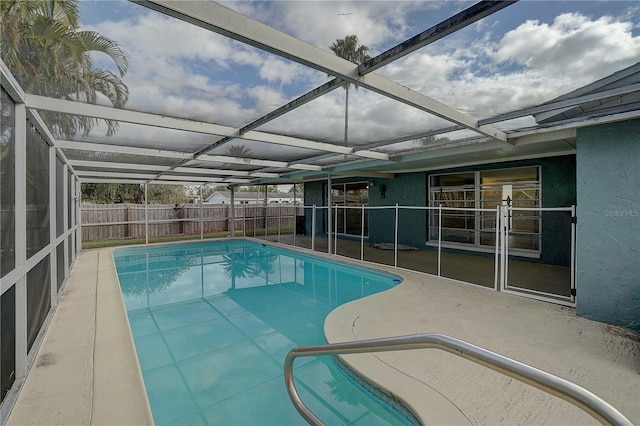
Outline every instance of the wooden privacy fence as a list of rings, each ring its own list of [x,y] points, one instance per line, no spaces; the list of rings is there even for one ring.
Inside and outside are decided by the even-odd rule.
[[[149,204],[147,208],[147,215],[149,238],[199,234],[203,226],[203,233],[231,232],[231,204],[202,204],[202,210],[199,204]],[[145,206],[138,204],[81,204],[82,241],[90,241],[114,239],[145,238]],[[265,222],[269,229],[279,229],[292,231],[296,221],[296,214],[301,215],[303,208],[286,205],[235,205],[235,231],[237,235],[251,235],[258,230],[264,231]]]

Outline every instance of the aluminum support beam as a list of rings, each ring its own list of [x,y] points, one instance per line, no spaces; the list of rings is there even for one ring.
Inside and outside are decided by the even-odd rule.
[[[144,164],[123,163],[115,162],[94,161],[84,160],[69,160],[68,164],[69,164],[75,167],[84,167],[106,169],[141,171],[170,171],[170,166],[163,166]],[[79,170],[76,173],[81,174],[87,171]]]
[[[442,38],[502,9],[516,2],[516,1],[499,0],[501,1],[482,1],[462,11],[415,36],[363,63],[359,65],[358,71],[360,75],[364,75],[392,62]]]
[[[154,157],[177,159],[185,158],[192,159],[193,153],[165,150],[161,150],[149,148],[142,148],[107,144],[76,141],[56,140],[55,144],[58,148],[65,149],[69,149],[96,152],[103,152]]]
[[[29,94],[26,98],[27,107],[44,110],[95,118],[112,120],[136,124],[187,131],[205,134],[257,141],[287,146],[291,146],[337,153],[342,154],[346,153],[366,157],[373,155],[380,155],[380,153],[369,153],[365,151],[353,152],[353,148],[321,142],[256,131],[251,131],[242,136],[236,128],[198,121],[182,119],[163,115],[121,109],[105,106],[52,98]]]
[[[18,103],[24,103],[26,95],[20,85],[12,74],[7,66],[0,57],[0,81],[1,85],[7,92],[14,101]]]
[[[231,210],[231,216],[230,235],[231,237],[235,237],[235,188],[232,186],[229,187],[230,192]]]
[[[132,173],[100,171],[77,170],[76,173],[79,177],[92,177],[119,178],[142,179],[155,179],[156,174]],[[197,182],[223,182],[222,178],[203,177],[193,176],[167,175],[162,175],[162,180],[175,180]]]
[[[358,65],[337,56],[332,53],[306,43],[214,2],[192,2],[188,1],[178,2],[167,0],[157,0],[147,1],[135,0],[133,1],[163,13],[261,49],[347,81],[416,108],[453,122],[490,137],[506,142],[507,138],[506,133],[489,125],[480,126],[477,120],[425,95],[411,90],[401,85],[374,73],[370,73],[365,76],[359,76]]]
[[[574,98],[548,102],[544,104],[499,115],[488,119],[480,120],[480,124],[492,124],[498,122],[556,110],[566,108],[572,108],[584,103],[601,100],[613,97],[626,95],[640,91],[640,86],[636,85],[629,85],[622,87],[603,91]]]
[[[15,284],[15,379],[25,378],[27,371],[27,349],[28,345],[27,338],[27,268],[27,239],[26,235],[27,225],[27,203],[26,190],[27,174],[26,170],[27,158],[26,146],[27,132],[27,121],[25,104],[16,103],[14,115],[15,123],[15,179],[14,183],[15,187],[15,269],[24,271],[24,274]]]
[[[50,145],[49,149],[49,240],[53,247],[50,253],[50,277],[49,281],[50,289],[50,300],[52,308],[58,305],[57,270],[57,256],[58,254],[56,241],[57,237],[57,204],[61,202],[58,198],[56,193],[57,185],[57,170],[56,148]]]
[[[513,3],[513,1],[482,1],[441,22],[410,39],[360,65],[358,71],[361,76],[375,70],[416,50],[434,42],[487,16]],[[244,126],[240,130],[241,135],[283,115],[342,86],[344,81],[338,77],[312,90],[271,112]],[[198,154],[204,154],[219,146],[223,145],[234,138],[225,137],[200,151]]]

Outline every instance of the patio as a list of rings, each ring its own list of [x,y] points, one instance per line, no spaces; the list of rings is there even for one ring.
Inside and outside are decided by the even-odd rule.
[[[404,282],[396,288],[340,307],[329,316],[324,327],[328,341],[333,342],[428,332],[436,332],[455,336],[570,380],[587,388],[613,405],[635,423],[640,422],[640,408],[637,403],[637,390],[640,386],[640,337],[626,330],[577,317],[573,309],[492,291],[435,277],[384,267],[389,271],[402,274]],[[109,249],[84,250],[79,255],[62,299],[7,424],[151,424],[138,365],[133,356],[133,347]],[[353,368],[410,404],[426,423],[447,424],[595,424],[590,416],[566,402],[533,388],[454,356],[431,350],[345,356]]]
[[[83,250],[83,193],[88,184],[132,185],[136,204],[111,220],[123,233],[96,232],[95,241],[140,241],[167,237],[160,229],[176,228],[171,239],[224,235],[232,229],[202,215],[205,188],[217,186],[229,191],[227,223],[241,222],[259,241],[313,249],[330,260],[365,264],[400,274],[406,279],[397,289],[338,308],[325,322],[329,342],[435,331],[464,339],[584,385],[640,424],[640,62],[635,2],[346,2],[360,13],[338,10],[333,2],[231,2],[224,5],[211,1],[132,0],[119,2],[3,2],[3,37],[12,37],[0,62],[3,130],[0,133],[0,424],[152,423],[109,249]],[[545,394],[439,353],[418,351],[347,357],[353,367],[414,406],[426,423],[589,423],[585,414]],[[304,186],[304,230],[308,235],[255,235],[256,229],[269,233],[268,187]],[[371,40],[373,56],[358,62],[341,57],[325,41],[361,27],[367,34],[387,34]],[[67,43],[85,29],[112,47],[87,49],[59,60],[51,29],[64,33]],[[191,202],[167,199],[167,217],[153,216],[152,192],[162,185],[187,189]],[[244,186],[263,187],[265,215],[260,215],[234,197]],[[320,20],[280,15],[289,6],[319,7]],[[357,240],[410,245],[420,250],[383,250]],[[366,14],[366,26],[344,23]],[[545,41],[530,49],[530,33]]]

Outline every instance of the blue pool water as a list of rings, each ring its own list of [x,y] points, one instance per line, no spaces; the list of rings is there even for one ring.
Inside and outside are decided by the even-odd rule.
[[[288,425],[305,423],[291,403],[284,384],[283,365],[286,354],[292,347],[325,343],[323,324],[328,313],[341,304],[391,288],[399,282],[395,276],[377,273],[243,240],[235,240],[116,250],[114,258],[144,380],[156,424]],[[295,362],[296,384],[304,402],[328,424],[405,424],[408,420],[367,392],[341,371],[330,357],[301,358]]]

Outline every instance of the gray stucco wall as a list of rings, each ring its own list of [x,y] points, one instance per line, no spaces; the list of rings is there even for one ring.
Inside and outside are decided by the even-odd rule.
[[[578,204],[577,259],[577,311],[579,315],[640,331],[640,119],[626,122],[602,125],[578,130],[577,145],[577,200]]]

